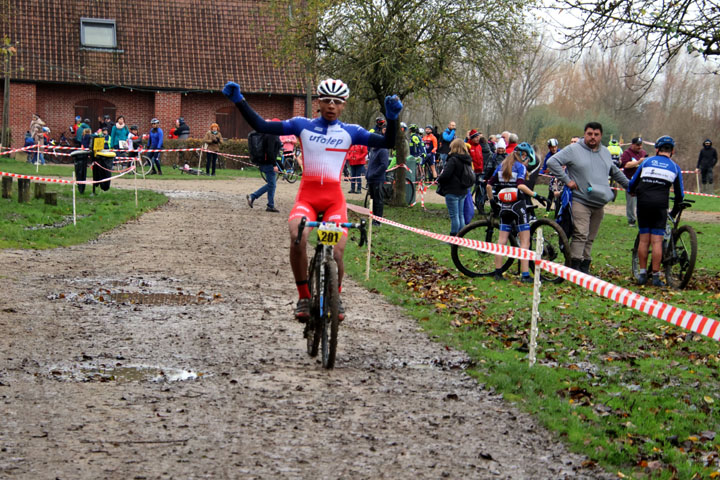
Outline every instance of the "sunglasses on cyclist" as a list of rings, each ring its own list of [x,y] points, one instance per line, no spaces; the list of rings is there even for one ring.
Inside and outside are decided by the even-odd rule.
[[[341,105],[345,103],[345,101],[337,98],[323,97],[324,98],[319,98],[319,101],[326,104],[337,104]]]

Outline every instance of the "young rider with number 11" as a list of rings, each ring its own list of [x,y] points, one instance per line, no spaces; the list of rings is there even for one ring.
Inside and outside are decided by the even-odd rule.
[[[319,213],[324,213],[323,221],[347,223],[347,208],[340,181],[345,157],[351,145],[358,144],[378,148],[394,148],[398,119],[402,104],[397,96],[389,96],[385,98],[386,117],[389,122],[384,136],[369,132],[358,125],[344,124],[338,120],[349,94],[349,88],[340,80],[326,79],[319,83],[317,90],[321,117],[312,119],[298,117],[278,122],[266,121],[252,109],[244,98],[237,83],[228,82],[223,89],[223,94],[234,103],[250,126],[258,132],[277,135],[294,135],[299,139],[304,165],[299,191],[289,217],[290,247],[290,262],[300,298],[295,311],[295,317],[303,323],[310,317],[310,294],[308,284],[308,262],[306,246],[309,229],[305,230],[299,243],[295,244],[301,218],[306,217],[308,221],[315,221]],[[338,267],[339,288],[341,288],[344,269],[343,256],[347,235],[347,230],[334,249],[334,257]],[[344,319],[344,309],[340,303],[339,318]]]

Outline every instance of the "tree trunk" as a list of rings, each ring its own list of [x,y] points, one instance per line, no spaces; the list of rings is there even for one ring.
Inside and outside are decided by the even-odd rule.
[[[13,178],[11,177],[2,177],[2,198],[11,198],[12,194],[12,190]]]
[[[407,206],[406,199],[406,190],[405,186],[406,182],[406,177],[405,162],[409,153],[408,146],[404,133],[399,126],[399,119],[398,124],[395,148],[396,154],[396,163],[398,167],[394,171],[394,178],[395,178],[392,201],[389,203],[393,206]]]
[[[31,181],[28,179],[18,179],[18,203],[28,203],[30,200],[30,187]]]
[[[46,184],[44,183],[35,183],[34,186],[34,198],[39,199],[43,199],[45,195],[46,191]]]

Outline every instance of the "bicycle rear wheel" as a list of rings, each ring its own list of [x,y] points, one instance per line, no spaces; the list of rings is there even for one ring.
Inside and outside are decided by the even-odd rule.
[[[406,178],[405,181],[406,182],[405,187],[405,197],[406,203],[409,207],[415,203],[416,193],[415,186],[410,179]]]
[[[493,275],[495,271],[494,256],[495,255],[466,248],[451,245],[451,255],[453,262],[460,272],[470,277],[477,277]],[[499,227],[491,223],[487,220],[482,220],[467,225],[459,231],[457,237],[467,238],[485,242],[498,243],[499,234],[500,232]],[[505,272],[510,267],[514,260],[513,258],[507,257],[500,268],[500,272]],[[509,242],[511,246],[518,246],[517,239],[512,233],[509,238]]]
[[[668,258],[664,262],[666,278],[670,286],[679,289],[684,289],[690,281],[695,266],[697,254],[697,237],[696,233],[692,227],[688,225],[683,225],[673,232],[673,245],[669,246]]]
[[[310,264],[308,276],[309,282],[309,287],[311,295],[311,314],[305,326],[304,335],[306,342],[307,353],[312,357],[317,356],[318,352],[321,335],[319,312],[319,284],[320,278],[319,262],[320,258],[317,254],[313,258]]]
[[[561,264],[570,267],[571,265],[571,258],[569,250],[569,242],[566,235],[560,226],[555,222],[549,219],[541,218],[532,223],[530,230],[530,239],[531,243],[530,250],[535,251],[536,233],[537,229],[542,229],[543,237],[543,244],[542,259]],[[541,269],[540,272],[542,282],[561,283],[563,278]],[[531,261],[529,264],[531,271],[535,272],[535,264]]]
[[[338,336],[339,316],[339,302],[338,279],[337,265],[330,255],[325,266],[325,291],[323,297],[323,315],[321,319],[322,331],[322,363],[324,368],[331,369],[334,367],[336,355]]]

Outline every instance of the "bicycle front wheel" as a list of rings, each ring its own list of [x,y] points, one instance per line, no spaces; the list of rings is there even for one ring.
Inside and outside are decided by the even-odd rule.
[[[543,235],[543,242],[542,259],[570,267],[571,261],[569,242],[566,235],[560,226],[555,222],[549,219],[541,218],[532,223],[530,230],[530,237],[531,245],[530,250],[535,251],[536,245],[536,231],[541,228]],[[545,282],[556,283],[561,283],[564,279],[547,271],[540,269],[541,280]],[[531,271],[535,272],[535,264],[531,261],[529,264]]]
[[[673,238],[674,248],[670,245],[670,250],[667,255],[669,257],[664,262],[666,278],[670,286],[679,289],[684,289],[690,281],[695,266],[697,254],[697,236],[695,231],[690,225],[683,225],[673,232]]]
[[[406,181],[405,188],[405,198],[407,206],[412,206],[415,202],[416,193],[415,186],[410,179],[406,178],[405,183]]]
[[[477,277],[494,275],[495,269],[495,255],[466,248],[455,245],[451,245],[451,255],[453,262],[460,272],[470,277]],[[483,220],[466,225],[457,235],[458,237],[467,238],[485,242],[498,243],[499,234],[500,232],[499,227],[487,220]],[[506,257],[500,268],[500,272],[505,272],[511,265],[514,259],[511,257]],[[511,246],[518,246],[517,239],[512,233],[509,237],[509,242]]]
[[[325,289],[323,297],[323,315],[321,319],[322,331],[322,363],[324,368],[331,369],[334,367],[336,355],[338,337],[339,317],[339,302],[338,279],[337,265],[330,255],[325,266]]]

